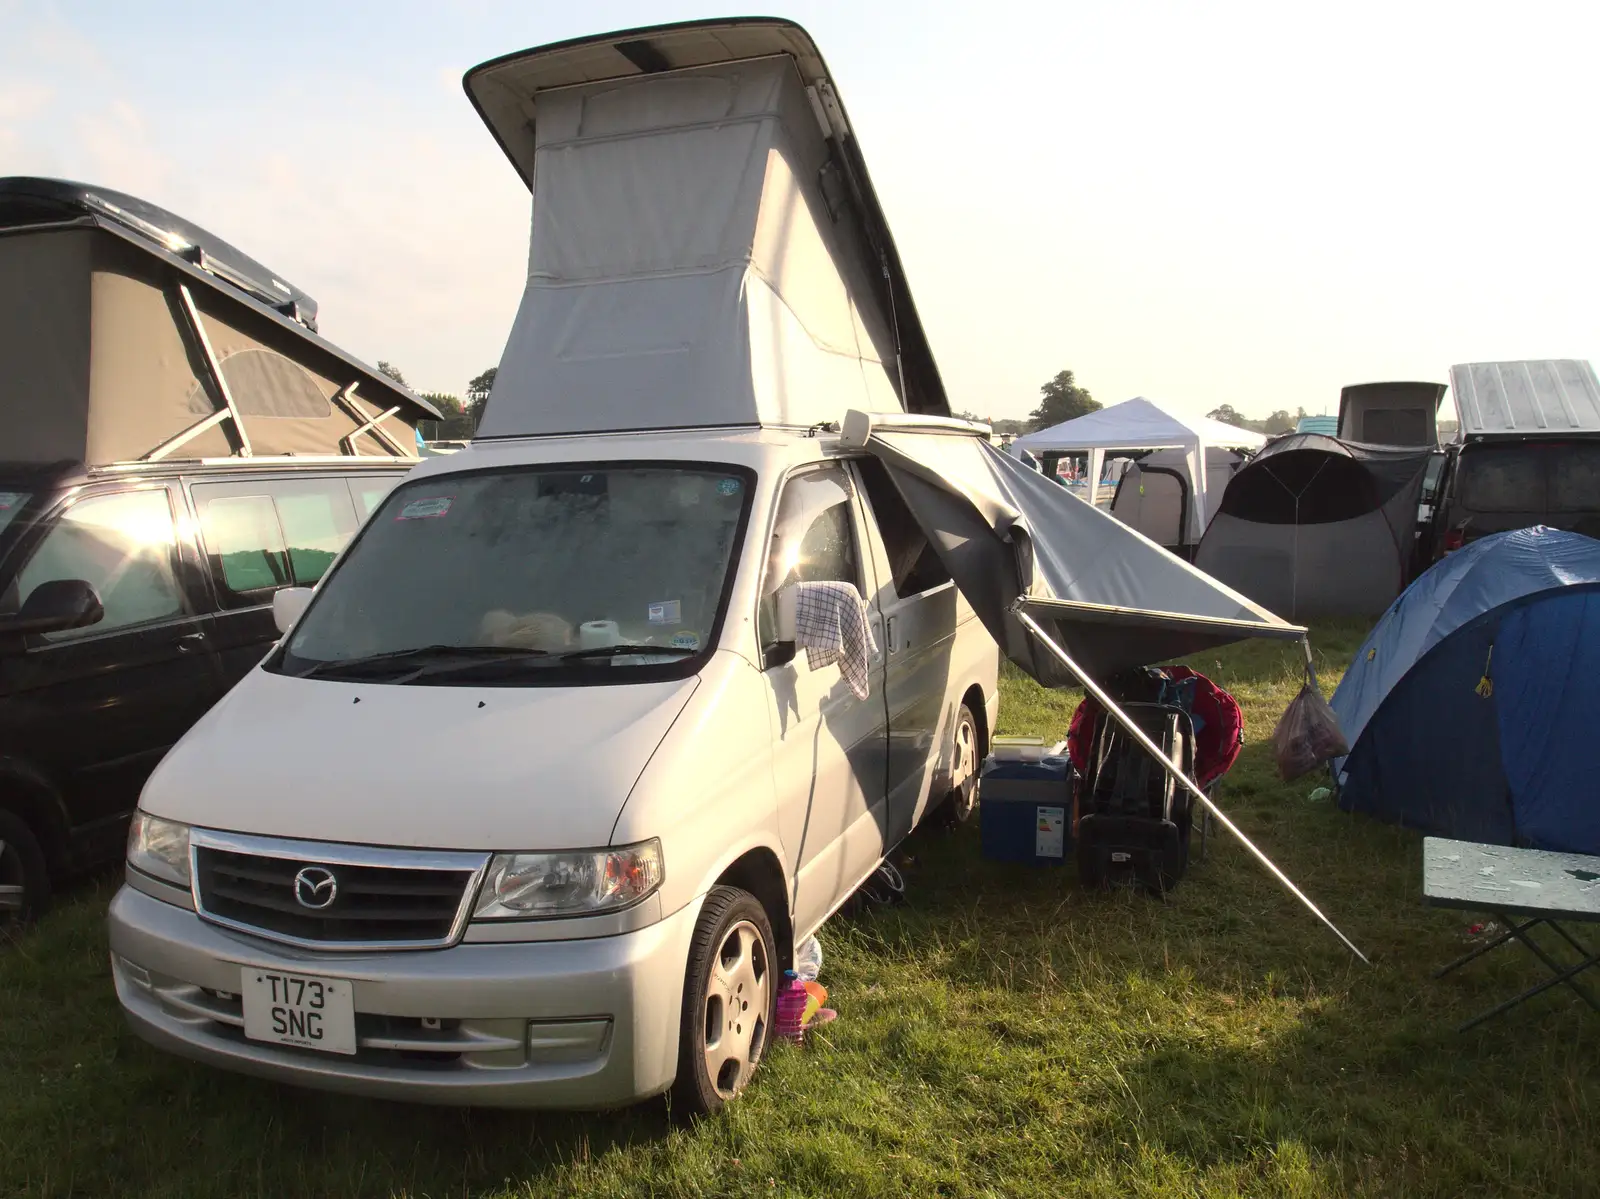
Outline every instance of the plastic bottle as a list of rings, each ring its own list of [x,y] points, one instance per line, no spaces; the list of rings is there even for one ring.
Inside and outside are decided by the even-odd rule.
[[[786,970],[778,989],[775,1033],[778,1038],[798,1043],[803,1039],[802,1016],[809,997],[803,982],[793,970]]]
[[[795,952],[795,973],[802,982],[816,980],[820,972],[822,961],[822,953],[819,941],[815,936],[811,936],[799,945]]]

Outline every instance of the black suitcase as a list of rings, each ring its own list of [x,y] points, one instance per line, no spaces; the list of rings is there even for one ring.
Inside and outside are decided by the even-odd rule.
[[[1158,895],[1177,885],[1186,870],[1192,821],[1191,797],[1117,721],[1105,715],[1090,747],[1088,769],[1079,780],[1074,802],[1074,829],[1079,879],[1087,886],[1107,886],[1120,881],[1134,880]],[[1170,761],[1192,777],[1194,754],[1192,718],[1181,707],[1151,703],[1127,703],[1122,708],[1161,749]]]

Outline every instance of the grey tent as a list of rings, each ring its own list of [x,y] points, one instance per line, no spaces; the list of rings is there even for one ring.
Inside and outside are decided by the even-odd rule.
[[[1315,434],[1292,434],[1273,440],[1232,478],[1194,559],[1197,567],[1261,604],[1298,620],[1314,615],[1373,614],[1383,611],[1404,587],[1414,549],[1421,491],[1432,449],[1366,445]]]
[[[1179,450],[1156,450],[1140,456],[1120,476],[1110,507],[1111,515],[1171,552],[1192,552],[1195,543],[1186,534],[1194,492],[1187,454]],[[1233,449],[1208,444],[1205,450],[1207,483],[1215,496],[1245,461],[1245,456]]]
[[[184,457],[365,454],[409,459],[416,456],[415,424],[439,416],[429,403],[314,333],[315,302],[230,246],[170,213],[116,192],[56,180],[0,178],[0,415],[7,431],[3,458],[15,462],[106,464]]]

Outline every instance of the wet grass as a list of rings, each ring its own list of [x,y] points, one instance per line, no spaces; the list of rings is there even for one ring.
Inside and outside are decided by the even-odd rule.
[[[1087,1196],[1600,1195],[1600,1024],[1569,995],[1546,995],[1507,1020],[1458,1036],[1458,1022],[1538,976],[1519,955],[1500,953],[1440,983],[1430,972],[1462,951],[1472,917],[1421,906],[1419,838],[1307,799],[1319,779],[1280,784],[1265,739],[1300,680],[1293,651],[1261,642],[1192,660],[1242,699],[1249,743],[1220,795],[1225,808],[1375,961],[1364,968],[1234,845],[1216,839],[1169,901],[1079,891],[1068,869],[1019,869],[981,861],[976,827],[911,843],[906,905],[826,929],[824,979],[842,1016],[804,1049],[777,1051],[752,1091],[720,1119],[678,1128],[660,1102],[622,1113],[577,1116],[413,1108],[292,1090],[197,1068],[147,1049],[123,1030],[107,975],[101,918],[114,881],[84,888],[22,941],[0,950],[0,1196],[523,1195]],[[1007,674],[1002,731],[1061,736],[1074,701]],[[1340,624],[1315,630],[1326,692],[1365,630]]]

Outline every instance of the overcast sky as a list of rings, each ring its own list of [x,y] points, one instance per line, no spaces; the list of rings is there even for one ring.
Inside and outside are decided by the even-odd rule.
[[[848,105],[954,404],[986,416],[1021,416],[1035,405],[1041,382],[1066,367],[1105,404],[1142,394],[1199,413],[1226,402],[1254,417],[1278,408],[1336,411],[1340,385],[1385,378],[1444,380],[1452,362],[1597,355],[1600,345],[1600,244],[1594,144],[1600,5],[1521,3],[1156,4],[885,3],[816,1],[768,6],[803,23],[818,41]],[[460,75],[478,61],[543,42],[635,25],[745,11],[709,0],[407,3],[0,3],[0,174],[64,175],[133,193],[181,213],[263,261],[319,300],[323,332],[361,357],[395,361],[418,389],[460,393],[471,376],[497,361],[520,294],[527,253],[527,193],[463,97]]]

